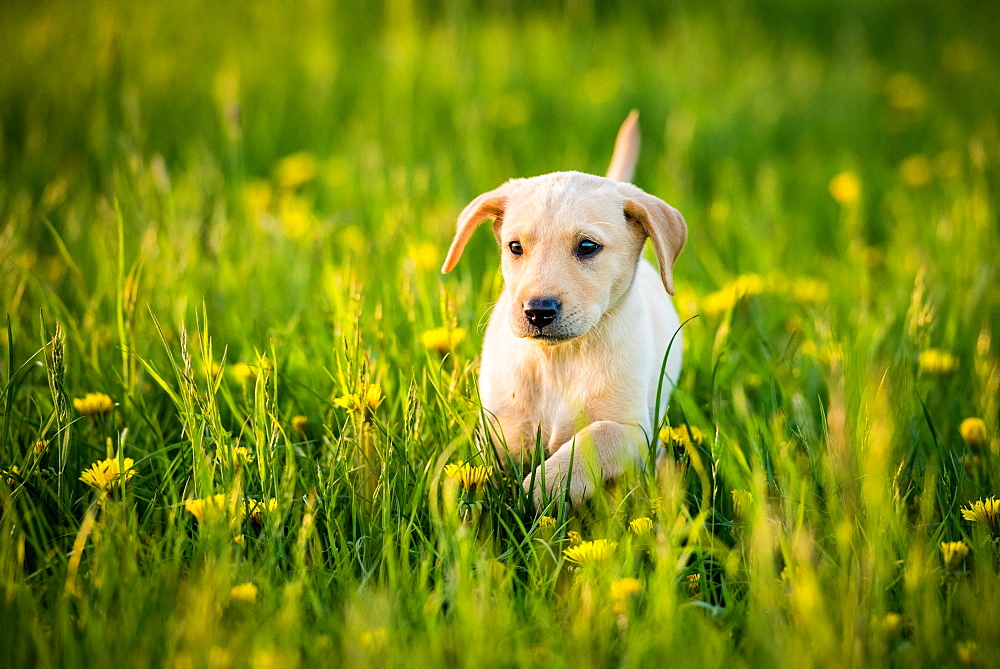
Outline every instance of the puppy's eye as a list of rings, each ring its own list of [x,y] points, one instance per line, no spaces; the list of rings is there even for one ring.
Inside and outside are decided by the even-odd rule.
[[[519,256],[523,254],[523,249],[521,244],[517,241],[511,241],[508,246],[510,250],[513,255]]]
[[[592,256],[599,252],[602,248],[600,244],[588,239],[584,239],[577,246],[576,252],[579,257],[587,257]]]

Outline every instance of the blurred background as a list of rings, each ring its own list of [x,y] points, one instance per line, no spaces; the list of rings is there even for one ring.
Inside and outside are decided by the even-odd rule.
[[[1000,490],[1000,289],[1000,2],[910,0],[598,2],[58,2],[0,1],[0,317],[0,592],[0,666],[291,666],[302,663],[470,665],[662,665],[665,657],[700,666],[992,664],[1000,663],[1000,621],[987,613],[999,597],[1000,502],[983,503]],[[604,174],[618,126],[632,108],[639,110],[643,141],[635,182],[685,214],[690,236],[675,269],[678,308],[685,319],[685,364],[660,441],[672,451],[659,472],[580,509],[553,507],[544,525],[513,482],[459,467],[478,462],[476,371],[484,323],[501,287],[496,244],[487,230],[478,231],[453,275],[438,273],[459,212],[470,199],[508,179],[566,169]],[[236,524],[210,522],[211,500],[246,502]]]
[[[284,290],[229,298],[254,328],[293,307],[283,296],[311,283],[316,263],[270,264],[263,249],[286,244],[366,273],[369,258],[417,243],[437,261],[462,204],[508,178],[568,169],[604,173],[616,127],[631,108],[640,109],[644,143],[636,183],[678,205],[691,222],[691,249],[682,256],[679,274],[697,284],[722,283],[727,272],[766,271],[806,257],[811,268],[847,251],[851,236],[877,250],[927,197],[975,173],[995,197],[998,146],[1000,10],[995,3],[855,2],[483,3],[391,1],[383,4],[342,2],[256,3],[225,6],[196,3],[4,3],[0,10],[3,57],[0,69],[0,213],[8,305],[13,262],[30,263],[39,281],[71,301],[74,281],[93,289],[101,270],[76,278],[61,259],[50,225],[74,253],[103,255],[102,232],[120,206],[131,256],[154,230],[162,270],[181,271],[194,293],[222,300],[210,259],[224,247],[252,286],[261,276]],[[845,169],[856,175],[861,185],[859,230],[844,233],[839,204],[828,193],[829,179]],[[197,238],[198,264],[172,246]],[[473,246],[494,265],[489,235],[480,235]],[[915,189],[914,201],[902,202],[893,193]]]

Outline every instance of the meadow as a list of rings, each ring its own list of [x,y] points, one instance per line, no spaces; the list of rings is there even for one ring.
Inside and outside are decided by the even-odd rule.
[[[994,3],[875,2],[599,3],[326,2],[298,3],[0,2],[0,597],[0,665],[7,667],[582,666],[1000,666],[1000,196],[1000,7]],[[569,169],[604,174],[618,123],[638,108],[644,141],[635,183],[683,211],[690,234],[674,272],[684,329],[684,368],[658,440],[670,457],[575,508],[559,499],[538,510],[478,447],[477,359],[486,318],[501,286],[495,240],[481,229],[453,274],[438,272],[459,211],[472,198],[509,178]]]

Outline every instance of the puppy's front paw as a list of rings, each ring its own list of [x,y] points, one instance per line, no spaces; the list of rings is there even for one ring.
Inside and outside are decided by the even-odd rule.
[[[568,482],[570,501],[574,507],[589,497],[591,487],[580,471],[574,471],[571,477],[567,467],[563,467],[549,461],[535,469],[533,476],[529,475],[522,482],[525,493],[531,495],[536,509],[542,509],[544,504],[556,497],[560,497],[565,493]]]
[[[540,510],[543,506],[545,499],[551,498],[551,492],[555,487],[551,482],[547,481],[548,485],[543,488],[540,468],[535,470],[533,477],[530,475],[522,481],[522,486],[526,494],[532,496],[535,509]]]

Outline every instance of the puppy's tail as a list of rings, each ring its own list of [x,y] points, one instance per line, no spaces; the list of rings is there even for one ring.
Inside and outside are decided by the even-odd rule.
[[[638,114],[637,110],[632,110],[621,126],[616,139],[613,156],[606,175],[609,179],[620,182],[632,182],[640,148],[640,132],[638,122]]]

